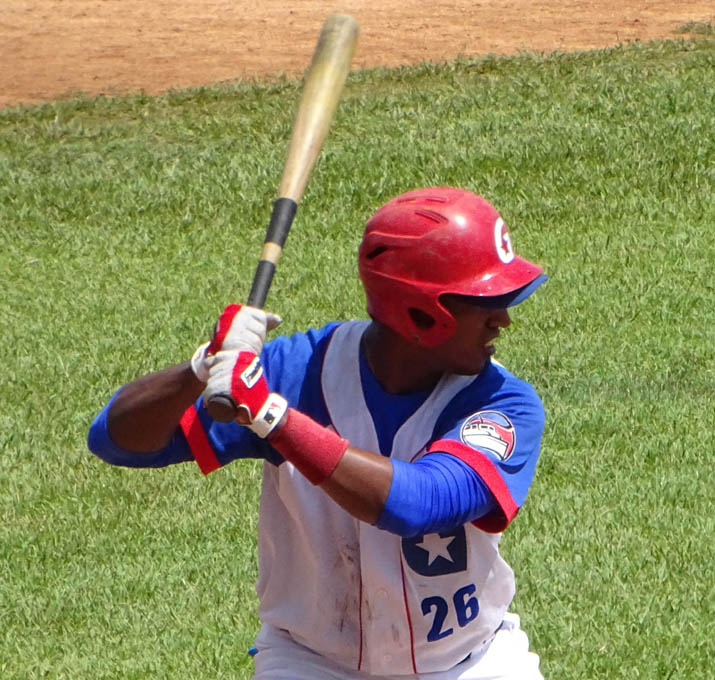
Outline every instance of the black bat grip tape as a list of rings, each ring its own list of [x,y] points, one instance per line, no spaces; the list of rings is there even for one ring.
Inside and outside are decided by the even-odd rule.
[[[273,243],[282,248],[285,242],[297,210],[297,203],[290,198],[278,198],[274,203],[272,212],[264,243]],[[250,293],[248,297],[247,304],[254,307],[262,308],[266,299],[276,267],[275,262],[263,258],[257,265]],[[236,418],[238,406],[230,395],[215,395],[208,400],[206,406],[212,418],[220,422],[230,422]]]
[[[274,204],[265,239],[265,243],[273,243],[283,248],[297,210],[297,203],[291,198],[277,198]],[[261,259],[257,265],[247,303],[250,306],[261,308],[264,306],[276,267],[276,263],[269,260]]]

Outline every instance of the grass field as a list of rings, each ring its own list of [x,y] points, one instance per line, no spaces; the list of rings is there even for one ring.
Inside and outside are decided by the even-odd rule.
[[[703,679],[715,674],[715,520],[713,510],[715,426],[715,40],[698,38],[583,53],[490,58],[352,74],[330,137],[309,186],[268,301],[290,332],[342,317],[364,318],[364,302],[353,262],[365,217],[392,195],[422,185],[458,185],[479,192],[501,208],[519,252],[545,265],[551,281],[518,312],[498,351],[502,362],[538,387],[548,413],[542,456],[530,497],[501,544],[518,577],[514,611],[519,612],[548,679]],[[299,83],[242,83],[150,97],[82,100],[0,111],[0,255],[3,376],[0,397],[0,678],[213,680],[250,677],[249,647],[255,632],[255,526],[260,464],[245,461],[203,478],[193,464],[154,472],[111,468],[93,457],[84,447],[88,425],[113,391],[128,379],[189,357],[226,302],[245,297],[283,164]]]

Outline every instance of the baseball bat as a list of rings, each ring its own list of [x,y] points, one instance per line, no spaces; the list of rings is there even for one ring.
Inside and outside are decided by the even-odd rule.
[[[247,301],[248,306],[263,308],[281,254],[310,174],[328,131],[348,73],[357,42],[359,27],[354,18],[344,14],[333,14],[324,22],[309,66],[305,74],[302,96],[298,107],[282,177],[267,229],[263,247]],[[221,422],[233,421],[237,414],[237,406],[230,394],[212,396],[205,405],[212,418]]]

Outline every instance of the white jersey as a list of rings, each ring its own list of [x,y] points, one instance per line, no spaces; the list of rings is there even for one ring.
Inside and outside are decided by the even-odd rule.
[[[288,463],[277,466],[265,462],[259,524],[259,617],[265,622],[287,631],[297,642],[345,666],[373,674],[392,675],[432,672],[451,668],[490,641],[500,625],[515,592],[513,572],[497,552],[501,534],[487,533],[470,523],[446,534],[433,534],[406,539],[354,519],[323,492],[311,484]],[[375,428],[365,402],[359,372],[359,343],[366,324],[360,321],[341,324],[332,335],[324,359],[321,380],[323,396],[334,429],[354,446],[373,451],[379,450]],[[476,378],[468,376],[445,376],[418,410],[399,429],[393,442],[392,457],[409,462],[426,453],[436,424],[447,405]]]
[[[313,486],[264,441],[237,424],[212,421],[199,401],[181,419],[185,445],[178,441],[171,462],[194,458],[205,474],[240,457],[265,457],[259,524],[259,616],[268,625],[286,632],[298,643],[349,669],[379,675],[406,675],[447,670],[483,650],[500,625],[516,590],[512,571],[497,552],[501,534],[524,501],[537,463],[543,425],[543,407],[533,388],[492,362],[477,376],[446,375],[409,417],[398,416],[388,427],[385,422],[402,411],[397,397],[382,393],[376,398],[358,347],[367,322],[348,322],[273,340],[264,347],[262,361],[270,389],[283,395],[291,406],[337,432],[355,446],[408,462],[434,451],[449,453],[473,468],[488,487],[497,506],[486,515],[453,531],[404,538],[354,519],[321,490]],[[370,411],[364,396],[370,391]]]

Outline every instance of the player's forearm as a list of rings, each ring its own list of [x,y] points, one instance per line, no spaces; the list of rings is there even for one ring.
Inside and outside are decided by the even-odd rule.
[[[349,446],[340,460],[331,476],[320,487],[346,511],[358,519],[375,525],[383,510],[391,488],[393,469],[390,460],[380,455]]]
[[[189,361],[143,377],[124,386],[114,400],[108,414],[108,426],[109,434],[115,444],[125,450],[140,453],[156,451],[168,444],[184,412],[199,397],[205,386],[193,373]]]
[[[356,518],[402,536],[410,536],[450,529],[476,519],[495,509],[497,503],[487,485],[473,468],[450,454],[434,452],[415,463],[393,461],[381,455],[351,446],[332,429],[324,427],[295,409],[289,409],[267,440],[311,482],[317,485],[345,510]]]
[[[496,508],[497,504],[487,485],[472,468],[449,454],[434,453],[414,463],[391,460],[382,456],[350,447],[346,451],[332,475],[320,486],[344,509],[357,518],[403,537],[450,530],[481,517]]]
[[[312,483],[319,486],[344,509],[358,519],[372,524],[376,522],[381,513],[389,493],[392,479],[392,466],[389,459],[377,454],[352,447],[333,430],[323,426],[296,409],[290,408],[268,439],[270,443],[284,458],[290,462]]]

